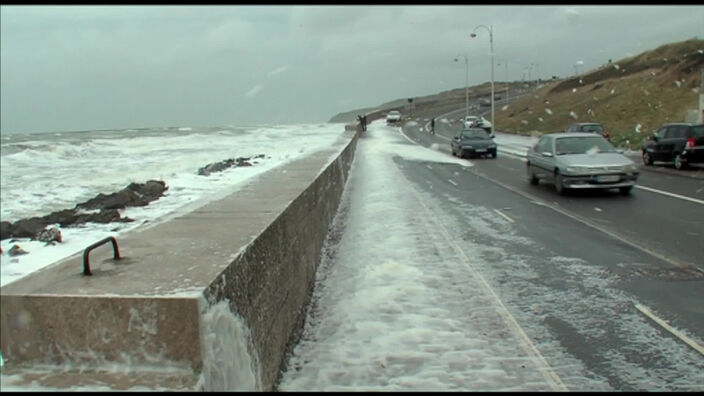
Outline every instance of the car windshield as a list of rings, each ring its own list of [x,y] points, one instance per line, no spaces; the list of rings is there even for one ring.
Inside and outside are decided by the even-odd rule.
[[[470,139],[474,140],[481,139],[489,139],[489,135],[483,130],[479,129],[469,129],[467,130],[463,130],[461,136],[462,139]]]
[[[582,128],[583,131],[588,132],[598,132],[600,133],[604,131],[604,127],[602,125],[598,124],[590,124],[588,125],[584,125]]]
[[[607,141],[601,137],[565,137],[556,139],[555,150],[556,155],[579,154],[606,153],[615,152],[613,146]]]

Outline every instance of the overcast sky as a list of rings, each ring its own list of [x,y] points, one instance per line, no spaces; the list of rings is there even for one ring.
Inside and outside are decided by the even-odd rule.
[[[531,78],[574,75],[576,63],[581,61],[585,70],[668,43],[704,37],[704,6],[473,6],[230,6],[4,6],[0,8],[0,89],[2,133],[168,126],[206,126],[325,122],[339,112],[374,106],[394,99],[421,96],[465,86],[464,53],[469,57],[469,85],[490,81],[489,35],[485,29],[477,30],[478,38],[469,38],[473,28],[482,24],[493,25],[497,80],[522,80],[532,62]]]

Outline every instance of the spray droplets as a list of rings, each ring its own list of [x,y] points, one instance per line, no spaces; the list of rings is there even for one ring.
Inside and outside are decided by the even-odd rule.
[[[521,123],[525,125],[528,125],[528,122],[525,120],[521,120]]]
[[[578,119],[578,118],[577,114],[573,111],[570,111],[569,116],[574,119]]]
[[[545,111],[548,115],[552,115],[553,113],[551,109],[547,108],[546,107]]]
[[[577,91],[576,87],[575,89],[574,87],[572,90],[573,93],[576,93]]]
[[[613,65],[614,69],[619,70],[620,70],[620,66],[617,64],[615,64]]]
[[[510,107],[507,105],[503,105],[505,106],[502,106],[501,110],[504,111],[505,111]]]
[[[638,124],[636,124],[634,132],[640,134],[641,132],[641,125],[639,122]]]
[[[615,89],[612,89],[610,92],[611,95],[614,95],[615,93]]]
[[[681,86],[681,82],[677,80],[675,80],[675,84],[679,89]]]

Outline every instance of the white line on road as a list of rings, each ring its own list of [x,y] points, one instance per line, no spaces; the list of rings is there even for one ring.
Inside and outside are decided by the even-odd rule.
[[[449,182],[455,186],[459,186],[458,185],[457,183],[450,179],[448,179]]]
[[[503,217],[508,221],[511,223],[512,223],[516,222],[508,216],[503,213],[499,210],[498,209],[494,209],[494,211]]]
[[[685,200],[701,204],[704,204],[704,201],[677,194],[667,192],[639,185],[635,185],[635,187],[641,189],[652,192],[662,194],[668,196]]]
[[[474,169],[467,169],[467,171],[505,188],[519,195],[522,195],[535,204],[544,206],[593,228],[655,257],[671,264],[676,267],[683,269],[693,269],[704,273],[704,270],[696,266],[692,267],[692,265],[685,263],[681,263],[674,258],[665,256],[636,241],[632,240],[628,237],[620,235],[587,219],[559,207],[557,202],[548,203],[541,200],[535,196],[510,185],[499,181],[488,176]]]
[[[684,342],[697,351],[704,356],[704,348],[696,342],[672,327],[663,320],[654,315],[649,309],[641,305],[636,303],[635,306],[640,312],[647,316],[651,319],[656,323],[664,328]]]

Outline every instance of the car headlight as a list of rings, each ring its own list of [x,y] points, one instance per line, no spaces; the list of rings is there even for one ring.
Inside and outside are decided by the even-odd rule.
[[[637,166],[634,164],[629,164],[624,167],[624,171],[632,173],[637,171]]]

